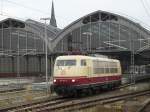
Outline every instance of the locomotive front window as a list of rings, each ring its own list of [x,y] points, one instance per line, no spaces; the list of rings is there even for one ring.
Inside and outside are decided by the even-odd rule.
[[[75,66],[76,64],[76,60],[65,60],[64,63],[65,61],[65,66]]]
[[[58,60],[56,64],[58,66],[64,66],[64,61],[62,60]]]
[[[57,61],[56,65],[59,66],[75,66],[76,64],[76,60],[57,60]]]

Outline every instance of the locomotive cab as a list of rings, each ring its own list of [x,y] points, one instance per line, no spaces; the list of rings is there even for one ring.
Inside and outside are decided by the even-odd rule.
[[[88,70],[89,68],[89,63],[90,61],[84,57],[82,58],[77,57],[79,56],[61,56],[57,58],[55,62],[54,73],[54,79],[53,81],[55,86],[55,84],[60,85],[58,84],[63,85],[74,85],[78,84],[80,78],[80,80],[83,78],[88,77],[90,71]]]

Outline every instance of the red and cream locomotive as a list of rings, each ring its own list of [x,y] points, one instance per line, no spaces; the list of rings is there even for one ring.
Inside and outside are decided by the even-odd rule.
[[[100,88],[104,87],[107,88],[111,88],[120,85],[121,81],[121,70],[120,61],[115,59],[111,59],[104,57],[97,57],[78,55],[69,55],[67,56],[60,56],[56,58],[54,69],[54,77],[53,81],[54,91],[59,95],[68,95],[79,94],[82,92],[93,92]]]

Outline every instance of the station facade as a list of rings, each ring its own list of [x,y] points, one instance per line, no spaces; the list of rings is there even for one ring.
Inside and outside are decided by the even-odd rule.
[[[18,76],[16,75],[25,76],[40,75],[45,74],[45,35],[44,33],[45,25],[41,23],[30,19],[25,21],[25,22],[18,20],[10,18],[9,18],[0,22],[0,76],[9,76],[7,77],[14,76]],[[47,29],[48,41],[51,41],[56,35],[56,34],[61,30],[56,27],[49,25],[47,25]],[[48,65],[50,65],[50,59],[48,62]],[[49,71],[50,73],[50,68]]]
[[[100,11],[96,11],[78,19],[66,27],[57,35],[55,39],[52,40],[53,47],[53,51],[57,53],[62,52],[62,53],[69,52],[78,52],[90,54],[98,54],[107,55],[111,58],[115,58],[120,60],[121,62],[122,68],[122,72],[125,74],[130,74],[134,73],[141,74],[146,74],[147,70],[146,70],[149,65],[150,62],[149,57],[150,32],[139,24],[125,17],[110,12]]]
[[[75,52],[89,54],[99,54],[106,55],[112,58],[115,58],[121,60],[121,64],[123,69],[123,73],[128,73],[135,72],[143,74],[147,73],[146,72],[146,66],[149,66],[150,60],[149,55],[150,35],[150,31],[143,27],[139,24],[125,17],[109,12],[101,11],[97,11],[84,16],[75,21],[63,29],[59,29],[56,22],[53,4],[52,7],[52,13],[50,23],[49,25],[46,25],[46,29],[48,38],[48,73],[52,75],[52,70],[54,58],[59,55],[63,55],[68,54]],[[0,21],[0,77],[11,76],[45,76],[45,38],[44,32],[45,24],[29,19],[25,21],[21,21],[13,18],[10,18]]]

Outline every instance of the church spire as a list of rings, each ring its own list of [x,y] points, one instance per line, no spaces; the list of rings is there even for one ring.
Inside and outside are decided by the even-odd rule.
[[[56,19],[55,18],[55,14],[53,0],[52,2],[51,14],[50,25],[51,25],[55,27],[57,27]]]

